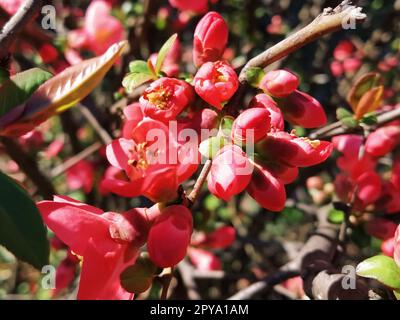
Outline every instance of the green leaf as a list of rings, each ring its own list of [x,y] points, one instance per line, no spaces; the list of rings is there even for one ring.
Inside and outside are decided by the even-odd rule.
[[[49,244],[46,235],[46,231],[39,212],[35,204],[24,190],[15,182],[11,178],[0,172],[0,244],[4,246],[18,258],[27,262],[38,269],[41,269],[44,265],[48,264],[49,250]]]
[[[253,68],[249,68],[246,72],[246,77],[249,84],[255,87],[259,87],[258,86],[265,74],[264,70],[262,68],[256,67],[251,67]]]
[[[156,74],[158,74],[159,73],[161,69],[166,56],[170,50],[177,37],[177,34],[174,34],[166,41],[160,50],[158,54],[155,69]]]
[[[355,119],[351,116],[350,117],[346,117],[341,119],[340,121],[345,127],[350,128],[355,128],[359,125],[359,121]]]
[[[219,129],[219,135],[221,135],[228,138],[230,137],[233,124],[234,120],[235,120],[233,117],[229,116],[225,116],[221,119]]]
[[[157,267],[152,263],[147,254],[143,253],[136,261],[134,265],[128,267],[121,273],[120,278],[121,284],[124,289],[129,292],[138,294],[144,292],[149,289],[152,283],[154,275],[157,271]]]
[[[352,112],[351,112],[348,110],[344,108],[338,108],[336,111],[336,115],[338,120],[341,120],[347,117],[351,117],[353,116]]]
[[[398,267],[393,258],[387,256],[381,255],[376,256],[372,257],[365,260],[359,264],[356,269],[356,273],[360,276],[368,278],[376,279],[383,284],[394,289],[400,289],[400,267]]]
[[[128,93],[132,92],[134,89],[147,82],[153,79],[153,75],[149,74],[141,73],[130,73],[124,78],[122,83]]]
[[[339,224],[343,222],[345,218],[345,213],[341,210],[334,209],[330,210],[328,214],[328,218],[329,222],[333,223],[334,224]]]
[[[148,65],[146,61],[140,60],[135,60],[130,63],[129,66],[130,73],[138,73],[151,74],[149,68],[148,70]]]
[[[221,148],[223,148],[226,143],[224,137],[209,137],[211,138],[207,139],[200,143],[199,147],[199,151],[204,157],[209,159],[213,159]]]
[[[360,121],[368,125],[376,125],[378,120],[376,115],[375,112],[371,112],[364,115],[362,119]]]
[[[13,108],[21,104],[27,100],[39,87],[39,86],[52,77],[52,74],[48,72],[38,68],[33,68],[15,75],[9,79],[3,82],[0,88],[0,116],[4,114]]]

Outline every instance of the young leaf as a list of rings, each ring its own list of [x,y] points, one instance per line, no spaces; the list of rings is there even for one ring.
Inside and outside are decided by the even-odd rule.
[[[343,222],[345,218],[345,213],[341,210],[333,209],[329,211],[328,215],[328,219],[331,223],[335,224],[339,224]]]
[[[121,284],[124,289],[129,292],[138,294],[146,291],[151,286],[153,279],[154,275],[157,271],[157,267],[152,263],[147,254],[142,254],[136,261],[134,265],[128,267],[121,273],[120,278]]]
[[[130,73],[138,73],[151,74],[146,61],[140,60],[135,60],[130,63],[129,66]]]
[[[387,286],[396,289],[400,289],[400,267],[398,267],[393,258],[387,256],[381,255],[376,256],[372,257],[365,260],[359,264],[356,269],[356,273],[360,276],[375,279]]]
[[[372,72],[364,75],[359,79],[357,81],[354,85],[349,92],[347,99],[349,103],[353,110],[354,111],[356,111],[358,105],[360,100],[365,93],[375,87],[379,84],[381,80],[381,76],[377,73]]]
[[[246,75],[247,80],[252,86],[257,87],[259,87],[258,86],[265,74],[264,70],[262,68],[256,67],[252,67],[247,70]]]
[[[17,74],[13,76],[9,79],[4,81],[0,86],[0,116],[6,113],[13,108],[21,104],[27,100],[39,87],[42,84],[53,76],[52,74],[48,72],[38,68],[33,68]]]
[[[384,86],[379,86],[373,88],[365,93],[364,94],[359,101],[355,111],[355,115],[356,119],[360,119],[366,114],[372,112],[376,110],[380,104],[383,96],[384,90]]]
[[[166,56],[177,38],[177,34],[174,34],[166,41],[160,50],[157,57],[157,60],[155,68],[155,69],[157,75],[159,73],[161,69]]]
[[[340,120],[347,117],[352,117],[353,115],[350,111],[344,108],[338,108],[336,111],[336,115],[338,120]]]
[[[144,73],[131,73],[124,77],[122,84],[128,92],[131,92],[136,88],[144,83],[145,83],[153,79],[153,75]]]
[[[59,74],[42,84],[30,98],[22,105],[18,106],[18,114],[10,116],[7,114],[0,118],[0,135],[15,136],[21,135],[29,131],[50,117],[64,111],[86,97],[101,81],[117,59],[121,56],[128,42],[124,41],[113,45],[103,55],[83,62],[68,68]]]
[[[0,244],[4,246],[18,258],[27,262],[38,269],[41,269],[44,265],[48,264],[49,250],[49,245],[46,235],[46,231],[39,212],[35,204],[24,190],[20,186],[7,176],[0,172]]]

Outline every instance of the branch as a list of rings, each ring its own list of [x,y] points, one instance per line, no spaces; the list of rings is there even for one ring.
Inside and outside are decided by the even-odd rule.
[[[196,201],[200,194],[202,187],[206,180],[211,169],[212,164],[212,160],[207,160],[203,167],[201,172],[199,176],[196,181],[196,182],[192,191],[187,198],[189,200],[190,204],[192,204]]]
[[[246,72],[253,67],[260,67],[264,68],[274,62],[279,60],[292,52],[297,50],[307,44],[327,34],[338,30],[342,28],[343,22],[352,21],[359,21],[365,19],[366,15],[361,12],[362,8],[353,6],[349,0],[345,0],[338,6],[335,9],[329,8],[324,9],[323,13],[318,16],[308,25],[262,53],[248,61],[240,73],[239,80],[243,83],[247,81]]]
[[[48,178],[40,171],[34,159],[29,155],[21,148],[19,144],[12,139],[5,137],[0,137],[0,140],[4,146],[6,150],[8,155],[16,162],[21,169],[26,175],[37,187],[39,192],[43,198],[47,199],[51,199],[56,192],[52,184]]]
[[[7,22],[0,34],[0,61],[8,58],[10,48],[16,39],[19,32],[21,32],[26,25],[34,18],[42,4],[42,0],[26,0],[22,6],[18,10],[14,16]]]
[[[313,132],[309,135],[310,139],[314,139],[329,138],[339,135],[349,133],[359,133],[366,129],[369,130],[373,130],[373,127],[382,126],[390,122],[395,120],[400,119],[400,107],[392,110],[381,113],[377,115],[377,123],[373,126],[350,128],[343,127],[341,122],[339,121],[336,122],[323,127]]]

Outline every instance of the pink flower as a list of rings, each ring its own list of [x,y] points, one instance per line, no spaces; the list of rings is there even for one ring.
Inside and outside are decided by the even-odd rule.
[[[394,238],[394,258],[398,266],[400,267],[400,224],[397,228]]]
[[[221,270],[222,268],[222,264],[220,259],[213,254],[203,249],[201,249],[190,247],[188,250],[188,255],[190,260],[195,267],[199,270],[204,271]]]
[[[64,146],[64,140],[60,138],[59,138],[50,143],[50,144],[46,149],[44,152],[45,158],[49,160],[55,157],[60,153]]]
[[[159,267],[165,268],[174,266],[180,262],[186,255],[187,249],[190,243],[191,236],[193,229],[193,221],[191,212],[185,206],[179,205],[172,205],[162,210],[162,214],[156,219],[149,232],[147,246],[150,258],[153,262],[153,263]]]
[[[236,232],[235,228],[229,226],[225,226],[217,229],[212,232],[207,234],[203,234],[200,238],[192,242],[192,245],[197,247],[206,248],[219,249],[223,249],[228,247],[232,245],[235,240],[236,236]]]
[[[250,102],[249,107],[252,108],[256,108],[258,107],[265,108],[269,111],[270,115],[270,121],[271,131],[283,131],[284,129],[284,120],[283,115],[281,111],[274,100],[269,96],[265,94],[257,94]]]
[[[143,114],[157,120],[166,122],[170,120],[174,120],[189,104],[193,98],[193,91],[190,85],[185,82],[185,81],[172,78],[168,78],[164,77],[152,82],[150,86],[146,89],[140,98],[140,104]]]
[[[190,0],[169,0],[170,5],[173,7],[178,9],[182,11],[190,11],[199,14],[204,13],[207,11],[208,7],[208,0],[198,0],[194,1]]]
[[[97,0],[91,2],[86,11],[84,25],[83,29],[73,30],[68,35],[68,43],[71,48],[76,49],[86,48],[91,51],[92,51],[97,55],[103,54],[111,45],[124,39],[124,29],[122,23],[117,19],[111,15],[111,6],[107,1],[101,0]]]
[[[227,201],[233,196],[241,192],[246,188],[250,181],[252,172],[252,166],[244,152],[240,147],[233,145],[228,145],[221,149],[213,160],[213,162],[208,180],[208,187],[211,193],[224,200]]]
[[[193,57],[195,66],[199,67],[206,62],[213,62],[219,60],[222,56],[228,40],[228,27],[221,15],[216,12],[209,12],[203,17],[197,25],[194,33],[193,48]]]
[[[284,115],[286,120],[291,123],[305,128],[314,128],[322,126],[327,123],[327,119],[326,114],[322,106],[316,99],[306,93],[296,90],[280,102],[280,106]]]
[[[381,157],[392,151],[400,142],[400,131],[399,122],[394,123],[390,124],[383,127],[379,128],[370,134],[368,136],[365,146],[366,152],[376,157]]]
[[[148,230],[148,222],[146,213],[144,208],[133,209],[121,214],[110,212],[103,212],[99,209],[79,202],[67,197],[55,196],[53,201],[43,201],[38,203],[38,207],[46,224],[62,241],[68,245],[75,254],[83,257],[83,261],[78,294],[78,299],[131,299],[133,295],[125,291],[120,284],[119,275],[126,267],[134,262],[138,254],[139,248],[145,243]]]
[[[0,0],[0,7],[1,7],[10,15],[14,15],[23,4],[24,2],[24,0]]]
[[[264,91],[264,92],[269,94],[275,97],[280,98],[286,97],[290,94],[294,92],[297,88],[299,84],[299,80],[297,76],[291,72],[286,70],[274,70],[276,71],[271,71],[266,74],[262,79],[258,87]]]
[[[43,63],[48,64],[53,62],[57,59],[59,55],[57,49],[53,46],[50,44],[45,44],[41,46],[39,50],[39,55],[40,55],[43,62]]]
[[[184,144],[178,142],[179,130],[177,134],[170,132],[167,125],[159,121],[148,118],[145,118],[133,126],[136,120],[130,120],[133,128],[130,132],[125,129],[125,138],[114,140],[111,144],[107,146],[107,158],[111,165],[122,171],[119,178],[107,178],[103,180],[102,185],[106,189],[123,196],[127,196],[131,197],[143,195],[156,202],[170,201],[176,198],[178,186],[192,175],[197,168],[199,162],[197,144],[189,143]]]
[[[270,130],[270,115],[269,111],[265,108],[251,108],[242,112],[235,120],[232,127],[232,139],[239,144],[244,142],[248,139],[255,143],[259,141],[265,137]]]
[[[70,190],[74,190],[83,189],[84,193],[88,193],[92,190],[94,181],[94,170],[93,166],[90,162],[85,160],[82,160],[76,164],[68,169],[66,175],[67,185]]]
[[[334,58],[338,60],[342,61],[348,58],[352,55],[355,50],[355,48],[352,42],[348,40],[344,40],[340,42],[339,43],[335,48],[333,54]]]
[[[226,102],[233,96],[237,89],[239,84],[237,74],[229,64],[222,61],[204,63],[198,71],[193,80],[196,93],[205,101],[216,108],[221,110]]]

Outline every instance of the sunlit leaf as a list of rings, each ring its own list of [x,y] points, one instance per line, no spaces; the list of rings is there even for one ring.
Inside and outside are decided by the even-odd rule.
[[[24,190],[15,182],[12,179],[0,172],[0,244],[4,246],[18,258],[27,262],[39,269],[48,264],[49,250],[49,244],[46,235],[46,231],[39,212],[35,204]]]
[[[122,84],[126,88],[127,92],[131,92],[136,88],[145,83],[153,79],[153,77],[151,74],[141,73],[131,73],[124,77]]]
[[[19,106],[11,111],[11,116],[7,114],[0,118],[0,135],[16,136],[21,135],[29,131],[50,117],[64,111],[86,97],[102,80],[107,72],[122,54],[128,42],[124,41],[112,46],[101,56],[88,60],[68,68],[59,74],[44,83],[23,105]]]
[[[358,80],[351,89],[348,95],[347,99],[354,112],[356,111],[358,105],[360,100],[365,93],[375,87],[379,85],[381,78],[379,74],[377,73],[372,73],[372,72],[364,75],[359,79]]]
[[[384,87],[383,86],[379,86],[373,88],[365,93],[364,94],[360,100],[356,109],[355,114],[356,119],[360,119],[366,114],[374,111],[378,108],[381,103],[384,91]]]
[[[148,69],[148,65],[146,61],[140,60],[134,60],[136,61],[132,61],[129,65],[129,69],[130,73],[141,73],[150,74],[150,70]]]
[[[375,279],[387,286],[396,289],[400,289],[400,268],[395,262],[393,258],[386,256],[382,255],[378,255],[367,259],[360,263],[357,267],[356,271],[359,276]]]
[[[13,76],[9,79],[3,82],[0,86],[0,116],[4,114],[10,110],[14,107],[19,105],[26,101],[39,87],[42,84],[53,76],[52,74],[48,72],[38,68],[34,68],[22,72],[17,74]]]
[[[177,34],[174,34],[166,41],[160,50],[157,57],[157,60],[155,68],[156,74],[158,74],[159,73],[161,69],[166,56],[168,56],[167,55],[175,41],[177,37]]]

